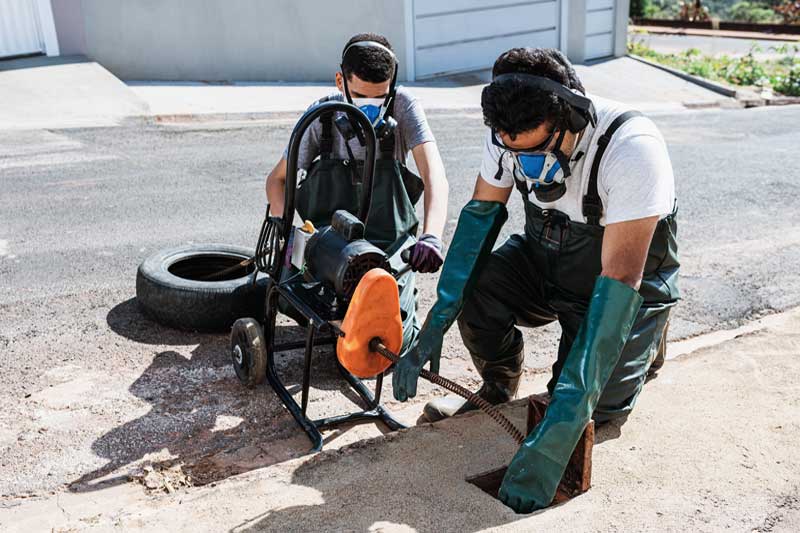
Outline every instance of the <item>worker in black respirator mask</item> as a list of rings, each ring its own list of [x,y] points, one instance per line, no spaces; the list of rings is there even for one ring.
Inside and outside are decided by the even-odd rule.
[[[379,155],[376,161],[371,209],[366,224],[365,238],[388,253],[393,267],[401,269],[401,253],[409,248],[408,258],[413,270],[398,278],[405,347],[409,346],[419,330],[417,317],[414,281],[415,272],[437,272],[442,265],[443,255],[441,238],[447,214],[448,186],[440,154],[421,105],[408,91],[397,87],[398,62],[387,39],[381,35],[366,33],[353,36],[344,47],[339,71],[336,75],[337,92],[314,103],[311,107],[325,101],[345,101],[360,107],[373,125],[379,145]],[[323,115],[304,135],[300,149],[298,166],[303,172],[298,181],[296,208],[302,218],[313,222],[317,227],[330,224],[332,214],[340,208],[357,214],[360,195],[360,173],[366,148],[359,142],[359,135],[345,114]],[[283,210],[287,152],[267,177],[266,190],[272,216],[280,216]],[[424,220],[421,235],[417,238],[419,223],[414,206],[422,196],[424,200]],[[412,173],[405,165],[410,151],[421,176]]]
[[[482,164],[472,199],[463,209],[440,277],[436,301],[421,330],[416,346],[398,363],[393,374],[394,394],[400,402],[415,395],[419,370],[430,360],[432,371],[438,372],[444,332],[457,320],[461,336],[484,383],[478,394],[493,405],[511,400],[517,392],[524,365],[523,336],[518,326],[539,327],[557,320],[563,331],[548,390],[551,400],[544,419],[526,439],[509,465],[499,492],[500,499],[520,513],[549,506],[568,461],[590,417],[599,423],[626,416],[632,409],[648,373],[663,362],[668,313],[679,297],[677,285],[676,205],[673,172],[663,138],[650,120],[614,102],[588,97],[570,62],[557,50],[517,48],[501,54],[493,67],[493,80],[483,91],[481,104],[487,131]],[[493,253],[492,248],[507,215],[505,206],[515,187],[521,195],[525,208],[524,232],[512,236]],[[432,422],[476,407],[459,398],[446,396],[425,405],[424,416]]]

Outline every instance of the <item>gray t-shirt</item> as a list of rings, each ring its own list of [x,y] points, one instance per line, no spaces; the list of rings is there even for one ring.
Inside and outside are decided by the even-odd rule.
[[[395,133],[395,159],[405,163],[410,150],[421,144],[435,140],[426,118],[423,108],[417,98],[400,86],[397,90],[392,115],[398,124]],[[318,119],[306,131],[302,139],[299,153],[298,168],[308,170],[316,157],[320,155],[319,148],[321,133],[321,124]],[[349,159],[344,139],[335,127],[332,128],[334,158]],[[365,148],[361,146],[357,139],[352,139],[349,144],[356,159],[363,160],[365,153]],[[344,95],[338,91],[325,99],[319,100],[310,105],[309,110],[324,100],[344,101]],[[284,152],[284,157],[288,157],[288,147]]]

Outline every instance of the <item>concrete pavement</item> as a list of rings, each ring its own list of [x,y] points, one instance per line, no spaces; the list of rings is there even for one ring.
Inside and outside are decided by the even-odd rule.
[[[193,115],[198,118],[237,118],[258,117],[272,113],[298,113],[304,111],[310,103],[334,90],[332,83],[314,84],[271,84],[237,83],[225,85],[213,85],[198,83],[167,83],[132,81],[127,83],[134,93],[147,103],[151,115],[165,117]],[[576,69],[589,93],[604,97],[626,101],[645,112],[667,112],[684,110],[688,107],[709,107],[734,103],[712,92],[659,70],[627,58],[618,58],[590,65],[577,65]],[[420,99],[426,110],[479,110],[481,90],[491,77],[489,70],[421,83],[404,84]]]
[[[146,116],[149,112],[146,102],[137,97],[128,87],[99,64],[77,56],[48,58],[39,57],[0,61],[0,129],[70,128],[93,126],[113,126],[131,117]]]
[[[130,81],[124,84],[100,65],[82,58],[40,58],[0,61],[0,129],[64,128],[117,125],[129,120],[154,120],[163,121],[256,119],[280,116],[295,117],[307,108],[310,103],[334,90],[332,82],[312,84],[278,83],[236,83],[227,84]],[[588,91],[599,96],[627,101],[645,112],[674,112],[696,107],[736,106],[735,102],[667,73],[627,58],[618,58],[590,65],[580,65],[576,68]],[[408,85],[429,111],[479,110],[481,89],[490,79],[489,71],[485,71]]]
[[[785,314],[772,327],[693,352],[669,363],[646,386],[633,413],[624,423],[614,422],[598,429],[592,462],[592,487],[588,492],[558,506],[527,515],[518,515],[464,480],[468,477],[507,464],[515,452],[515,444],[482,413],[473,413],[435,424],[426,424],[336,450],[275,465],[232,478],[209,487],[183,488],[167,485],[169,473],[150,471],[152,489],[148,492],[133,484],[106,488],[90,494],[62,494],[41,498],[6,501],[0,508],[0,526],[6,531],[235,531],[240,532],[275,531],[443,532],[480,531],[718,531],[791,532],[800,529],[800,459],[795,451],[800,422],[795,414],[800,397],[798,355],[800,351],[800,311]],[[518,427],[524,427],[525,401],[516,401],[503,409]],[[536,384],[542,391],[545,375]]]

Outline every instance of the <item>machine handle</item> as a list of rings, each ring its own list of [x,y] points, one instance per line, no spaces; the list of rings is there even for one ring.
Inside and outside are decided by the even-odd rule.
[[[287,159],[287,172],[285,186],[285,196],[283,216],[283,231],[281,248],[278,257],[285,259],[295,213],[295,198],[297,179],[299,152],[302,138],[307,129],[322,115],[341,112],[346,114],[358,124],[364,134],[366,145],[366,149],[362,189],[359,210],[359,219],[366,224],[371,202],[374,182],[373,177],[377,152],[377,142],[375,132],[369,119],[358,107],[345,102],[327,101],[315,106],[306,112],[295,125],[290,138]],[[273,271],[269,273],[273,279],[279,279],[282,271],[285,260],[279,260],[274,266]]]
[[[397,280],[411,270],[412,266],[413,265],[409,264],[411,256],[411,252],[410,248],[405,248],[401,253],[401,259],[407,264],[399,270],[392,276]]]

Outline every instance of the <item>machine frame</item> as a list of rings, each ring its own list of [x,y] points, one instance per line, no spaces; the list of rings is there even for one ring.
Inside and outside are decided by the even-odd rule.
[[[330,295],[325,299],[325,287],[307,283],[300,275],[282,279],[286,265],[290,264],[291,250],[289,246],[295,212],[295,196],[298,178],[298,158],[301,140],[306,130],[320,117],[341,111],[357,124],[365,142],[366,153],[358,218],[366,225],[372,198],[373,177],[377,152],[377,140],[370,121],[359,108],[349,103],[331,101],[322,103],[306,112],[296,125],[290,137],[287,161],[284,209],[279,226],[275,227],[268,214],[257,245],[256,262],[259,270],[269,275],[263,317],[259,322],[263,330],[263,350],[257,350],[259,357],[266,357],[266,379],[281,401],[312,442],[312,451],[320,451],[324,445],[321,430],[349,422],[382,421],[391,431],[406,428],[380,402],[384,373],[376,376],[374,392],[336,360],[336,365],[342,377],[366,405],[365,409],[336,416],[318,419],[309,418],[307,412],[310,388],[313,350],[315,346],[334,345],[341,332],[339,325],[346,311],[346,305],[330,305]],[[275,362],[276,354],[304,348],[301,400],[298,404],[277,372]],[[276,322],[280,299],[307,320],[305,339],[301,341],[275,343]],[[233,345],[235,365],[237,359],[236,350],[239,349],[238,361],[241,365],[241,346]],[[263,376],[254,376],[254,385],[264,380]],[[259,370],[265,366],[255,365]]]

